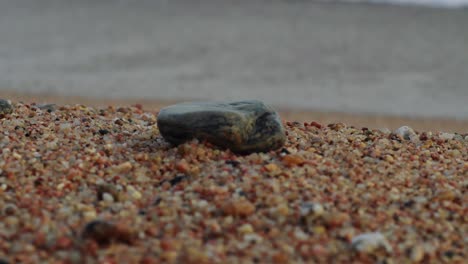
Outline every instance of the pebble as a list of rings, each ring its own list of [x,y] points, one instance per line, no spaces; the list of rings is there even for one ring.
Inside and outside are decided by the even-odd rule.
[[[242,234],[246,234],[253,233],[254,231],[254,230],[251,224],[245,224],[243,225],[238,228],[238,232]]]
[[[105,202],[110,202],[110,203],[114,202],[114,199],[112,195],[108,193],[103,193],[102,196],[102,200],[107,201]]]
[[[252,203],[247,200],[243,199],[239,199],[241,200],[235,200],[227,202],[223,207],[223,211],[228,215],[239,216],[248,216],[254,213],[255,211],[255,207]]]
[[[115,201],[120,201],[121,199],[121,195],[117,187],[111,184],[102,184],[97,186],[97,198],[98,200]]]
[[[391,132],[391,130],[387,128],[382,128],[378,130],[385,134],[390,134]]]
[[[14,215],[18,209],[16,205],[12,204],[6,204],[3,209],[3,215],[7,216]]]
[[[379,232],[376,232],[372,233],[366,233],[356,236],[352,239],[351,244],[352,248],[360,252],[369,253],[371,253],[380,248],[381,248],[385,249],[388,253],[392,252],[392,249],[389,243],[385,237]]]
[[[440,138],[444,140],[450,140],[454,139],[455,135],[456,134],[443,132],[439,134],[439,138]]]
[[[127,192],[130,196],[132,199],[137,200],[142,198],[142,194],[133,187],[134,186],[129,185],[128,187],[127,185]]]
[[[407,126],[402,126],[393,132],[405,140],[416,141],[419,139],[416,134],[414,130],[411,127]]]
[[[259,101],[253,100],[249,101],[227,102],[201,102],[183,103],[174,105],[161,109],[159,113],[157,123],[162,136],[171,143],[177,145],[192,139],[196,138],[200,140],[205,140],[221,148],[226,148],[238,153],[266,152],[280,148],[284,143],[286,139],[285,132],[279,116],[272,108]]]
[[[13,107],[10,101],[9,100],[1,99],[0,100],[0,115],[2,115],[9,114],[13,112]]]
[[[287,155],[283,157],[282,160],[285,166],[290,167],[297,166],[301,165],[305,163],[305,161],[301,156],[297,155]]]
[[[410,259],[415,263],[421,262],[424,258],[424,253],[425,255],[424,249],[421,245],[417,245],[413,247],[412,247],[409,254],[410,254]]]
[[[50,112],[48,113],[55,111],[57,107],[56,104],[41,104],[36,107],[38,108],[45,111]]]
[[[130,231],[126,229],[109,222],[101,220],[95,220],[86,224],[82,232],[82,239],[90,239],[96,241],[100,245],[106,245],[112,242],[117,242],[130,244],[132,240],[132,235]]]
[[[302,216],[306,216],[310,215],[315,216],[319,216],[323,215],[324,211],[324,209],[322,205],[317,203],[310,202],[306,202],[301,204],[299,209],[300,211],[300,215]]]

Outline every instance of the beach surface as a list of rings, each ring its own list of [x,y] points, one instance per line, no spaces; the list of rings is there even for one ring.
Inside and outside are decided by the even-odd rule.
[[[468,129],[468,121],[448,118],[418,118],[414,117],[412,118],[380,114],[362,114],[338,112],[314,111],[307,110],[290,107],[284,107],[273,105],[280,115],[283,120],[302,122],[317,122],[325,124],[336,123],[344,123],[350,126],[361,127],[366,127],[376,129],[387,129],[394,130],[404,125],[409,126],[416,130],[422,131],[467,133]],[[162,100],[140,99],[104,99],[74,96],[62,96],[42,94],[25,94],[0,91],[0,98],[9,99],[14,102],[21,102],[43,104],[74,105],[79,104],[96,107],[101,107],[112,106],[117,107],[121,106],[126,107],[137,104],[142,105],[146,110],[156,112],[163,107],[184,101],[178,100]]]
[[[13,102],[12,112],[1,115],[0,140],[0,263],[41,263],[46,261],[60,263],[292,263],[308,262],[319,263],[462,263],[467,257],[463,234],[468,227],[466,221],[466,180],[468,169],[468,135],[421,131],[406,139],[388,131],[348,126],[342,123],[328,124],[284,120],[287,139],[283,148],[265,153],[255,153],[241,156],[195,139],[175,147],[169,144],[159,134],[157,123],[157,109],[148,109],[140,104],[132,105],[90,107],[82,104],[47,106],[29,103]]]

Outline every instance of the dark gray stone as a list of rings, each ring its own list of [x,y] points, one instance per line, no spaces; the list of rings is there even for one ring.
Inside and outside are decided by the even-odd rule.
[[[1,99],[0,100],[0,115],[3,115],[12,113],[13,109],[13,107],[9,100]]]
[[[38,108],[45,111],[50,112],[51,112],[55,111],[57,106],[54,104],[40,104],[42,105],[38,105],[37,108]]]
[[[227,148],[237,153],[264,152],[280,148],[284,144],[286,137],[279,115],[270,107],[259,101],[253,100],[249,101],[229,102],[194,102],[177,104],[161,109],[159,113],[157,123],[162,136],[171,143],[176,145],[195,138],[207,141],[222,148]]]

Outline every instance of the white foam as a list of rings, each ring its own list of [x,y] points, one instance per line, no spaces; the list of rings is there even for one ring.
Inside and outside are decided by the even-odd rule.
[[[388,4],[407,5],[426,6],[444,8],[459,8],[468,7],[468,0],[344,0],[345,2],[368,3]]]

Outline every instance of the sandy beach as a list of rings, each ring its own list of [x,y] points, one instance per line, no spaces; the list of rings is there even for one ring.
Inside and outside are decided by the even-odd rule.
[[[224,1],[105,1],[19,0],[0,2],[0,99],[11,100],[12,107],[0,114],[0,263],[143,263],[463,263],[466,258],[468,150],[467,65],[466,39],[467,9],[443,9],[276,0]],[[264,100],[279,112],[286,134],[286,143],[280,148],[266,153],[238,154],[195,139],[177,146],[171,145],[161,135],[156,121],[160,108],[183,101],[200,100],[235,100],[248,98]],[[394,132],[401,126],[409,126],[417,132],[406,138]]]
[[[404,125],[410,126],[414,129],[422,131],[434,131],[466,133],[468,130],[468,121],[462,120],[443,118],[412,118],[379,114],[370,115],[336,112],[327,112],[313,111],[289,107],[275,107],[279,112],[283,120],[303,122],[310,122],[314,121],[325,124],[334,123],[344,123],[350,126],[374,128],[375,129],[386,129],[394,130]],[[62,96],[42,94],[25,94],[0,91],[0,98],[9,99],[16,102],[21,101],[29,103],[45,104],[52,103],[60,105],[70,104],[71,105],[80,104],[97,107],[116,106],[124,106],[126,107],[137,104],[141,104],[147,111],[156,111],[162,107],[182,101],[180,100],[171,100],[115,99],[107,99],[91,98],[75,96]]]
[[[87,101],[102,104],[99,108],[79,104],[74,104],[43,108],[36,104],[13,102],[11,113],[2,114],[0,130],[0,263],[299,263],[303,262],[326,263],[461,263],[467,258],[463,235],[468,226],[466,221],[466,179],[468,168],[468,135],[421,131],[408,140],[386,131],[348,126],[342,123],[328,124],[283,120],[288,140],[281,149],[264,153],[237,155],[228,150],[219,149],[208,143],[193,140],[177,146],[170,145],[159,135],[156,110],[141,104],[130,106],[127,101],[120,106],[101,106],[107,102]]]

